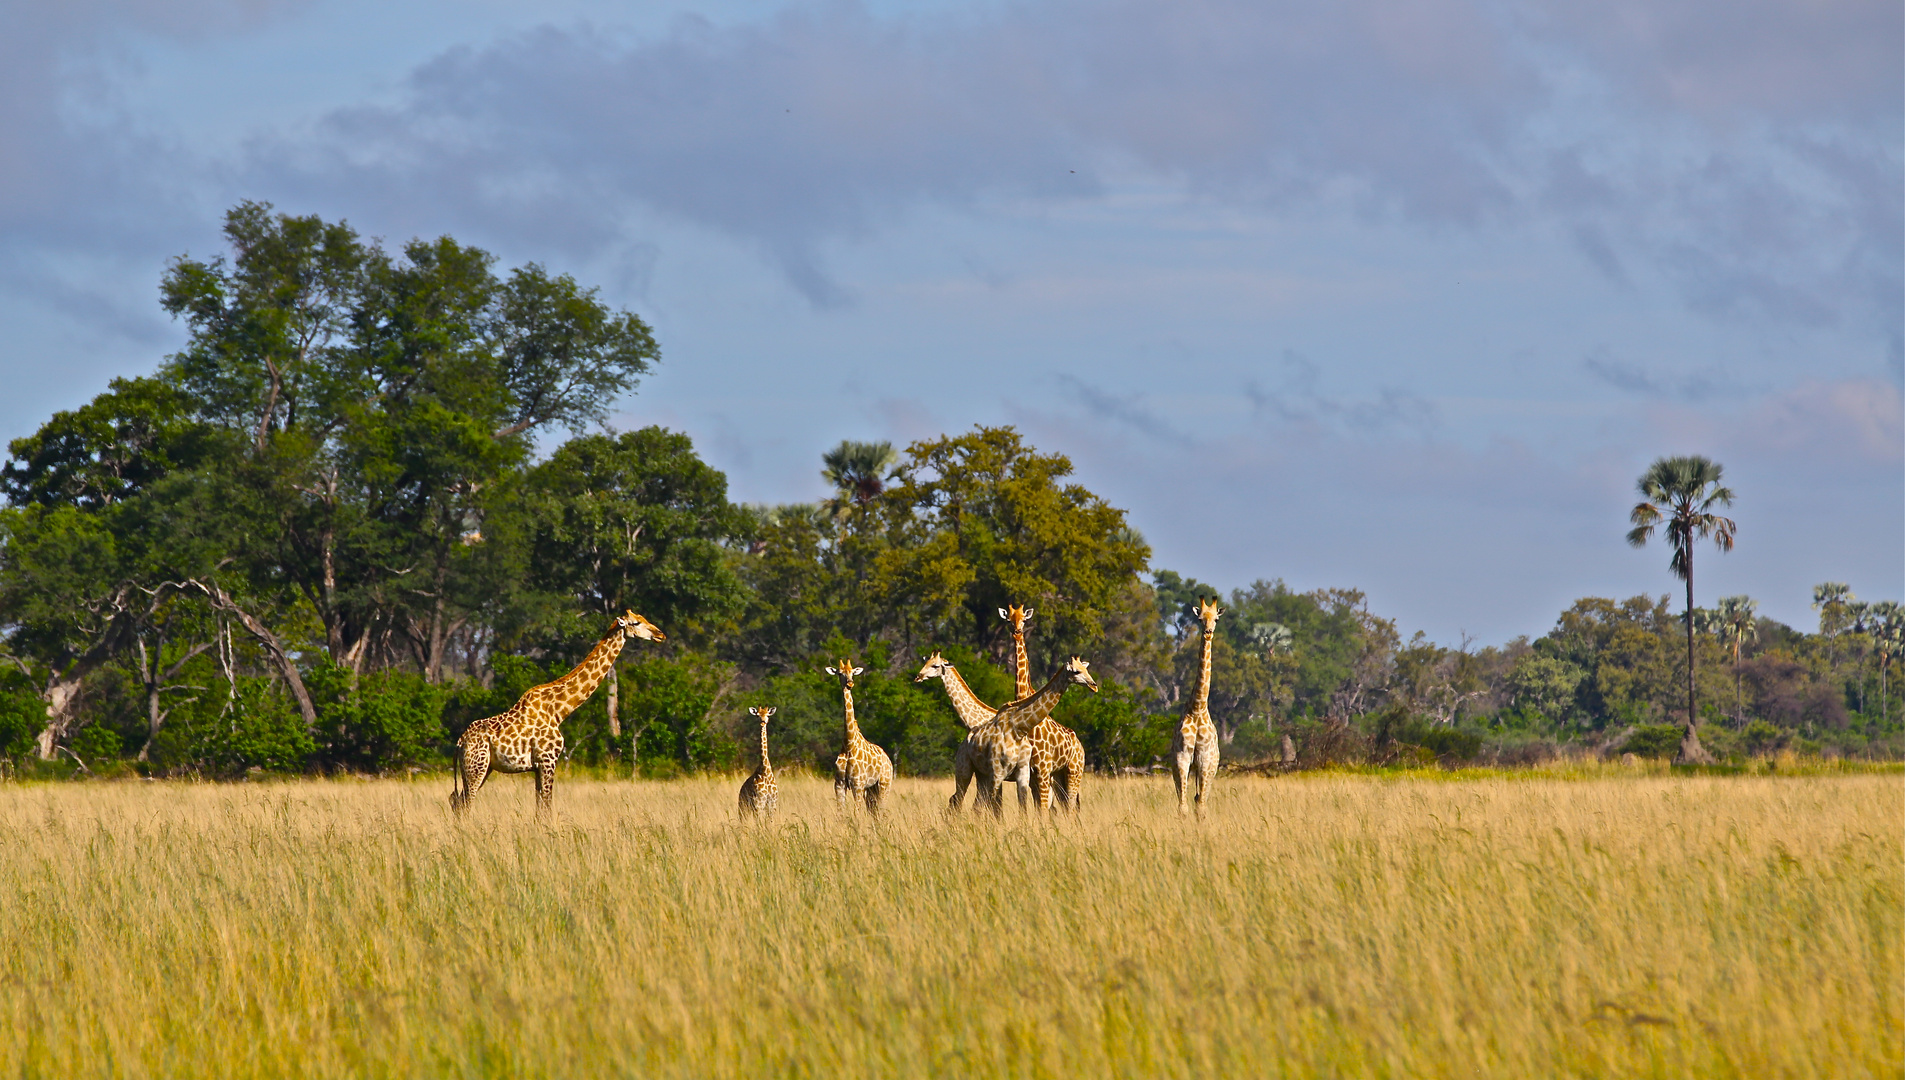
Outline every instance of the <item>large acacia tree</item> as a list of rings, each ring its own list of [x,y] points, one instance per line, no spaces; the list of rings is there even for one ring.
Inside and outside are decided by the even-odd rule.
[[[1670,571],[1684,582],[1686,594],[1685,626],[1687,650],[1687,717],[1678,759],[1688,762],[1705,762],[1711,759],[1699,742],[1696,726],[1694,631],[1695,627],[1693,550],[1697,541],[1712,538],[1721,551],[1730,551],[1734,544],[1735,522],[1713,511],[1731,504],[1735,494],[1721,484],[1722,465],[1702,456],[1660,457],[1643,473],[1636,484],[1643,499],[1630,513],[1631,528],[1626,538],[1633,547],[1644,547],[1657,527],[1664,528],[1672,550]]]
[[[1011,427],[981,427],[966,434],[916,442],[907,448],[898,479],[880,498],[881,528],[877,536],[850,537],[846,543],[867,542],[878,546],[865,587],[865,601],[881,607],[906,641],[965,642],[1002,656],[1009,633],[997,610],[1014,603],[1036,606],[1039,630],[1030,637],[1035,663],[1047,668],[1055,658],[1106,644],[1108,630],[1135,616],[1148,625],[1153,602],[1138,576],[1146,567],[1150,549],[1126,524],[1125,514],[1079,484],[1064,482],[1073,469],[1065,455],[1038,452]]]

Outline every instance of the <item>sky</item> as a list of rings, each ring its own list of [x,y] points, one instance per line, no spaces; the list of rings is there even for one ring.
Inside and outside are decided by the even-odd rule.
[[[654,326],[664,358],[612,421],[685,430],[742,502],[818,499],[820,453],[843,439],[908,441],[1004,423],[1075,464],[1078,481],[1127,511],[1162,566],[1227,589],[1260,579],[1365,589],[1372,610],[1448,645],[1541,635],[1575,597],[1678,592],[1660,543],[1636,552],[1622,541],[1638,475],[1659,455],[1702,453],[1725,465],[1739,546],[1696,553],[1696,603],[1746,592],[1773,618],[1811,628],[1811,586],[1844,580],[1862,600],[1905,596],[1905,10],[1894,0],[1718,0],[1486,3],[1457,0],[1037,0],[914,3],[259,0],[0,0],[0,376],[0,436],[12,439],[101,392],[111,377],[149,372],[184,339],[156,302],[167,258],[219,255],[222,213],[242,199],[343,220],[390,245],[442,234],[576,277]]]

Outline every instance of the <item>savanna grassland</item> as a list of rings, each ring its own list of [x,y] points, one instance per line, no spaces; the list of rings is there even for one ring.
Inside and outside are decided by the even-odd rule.
[[[1083,820],[1054,827],[943,816],[948,781],[902,780],[882,823],[840,819],[823,780],[788,779],[778,824],[762,829],[735,820],[734,780],[558,781],[554,825],[535,824],[526,780],[492,782],[460,825],[446,810],[447,781],[0,785],[0,1073],[9,1076],[1447,1076],[1879,1076],[1902,1068],[1905,778],[1894,772],[1805,776],[1686,776],[1612,769],[1583,775],[1226,777],[1206,824],[1179,821],[1168,779],[1093,782]]]

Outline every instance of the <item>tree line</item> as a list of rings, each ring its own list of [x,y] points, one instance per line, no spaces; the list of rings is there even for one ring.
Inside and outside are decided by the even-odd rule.
[[[820,504],[738,506],[686,436],[656,427],[614,432],[605,418],[661,357],[650,327],[570,278],[532,264],[505,270],[487,253],[445,237],[388,250],[346,226],[246,202],[226,215],[226,255],[172,260],[161,277],[160,302],[189,332],[182,350],[12,442],[0,479],[0,753],[14,768],[49,772],[379,771],[439,765],[460,728],[577,661],[616,612],[634,608],[667,630],[667,643],[630,649],[614,676],[565,728],[577,761],[661,773],[736,764],[748,704],[773,703],[782,760],[824,765],[839,748],[838,692],[820,668],[844,654],[868,668],[856,695],[863,728],[909,773],[944,772],[963,730],[935,685],[915,685],[912,672],[931,649],[943,649],[986,701],[1012,697],[1003,606],[1036,606],[1029,639],[1035,671],[1084,654],[1105,692],[1060,707],[1096,768],[1148,768],[1161,752],[1197,670],[1196,598],[1224,599],[1209,706],[1233,762],[1278,758],[1287,735],[1301,763],[1535,758],[1574,745],[1655,751],[1677,741],[1694,690],[1699,734],[1721,755],[1795,748],[1896,755],[1904,747],[1889,678],[1901,627],[1895,604],[1863,607],[1840,585],[1821,593],[1818,634],[1757,618],[1745,597],[1677,618],[1665,598],[1581,599],[1541,638],[1482,648],[1406,640],[1353,589],[1293,590],[1274,578],[1223,590],[1160,567],[1124,512],[1075,482],[1068,459],[1029,445],[1015,429],[982,427],[905,446],[845,442],[816,462],[836,493]]]

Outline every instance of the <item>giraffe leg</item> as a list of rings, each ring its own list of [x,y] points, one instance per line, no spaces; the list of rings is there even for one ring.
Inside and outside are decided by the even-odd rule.
[[[536,797],[537,801],[536,814],[539,819],[545,819],[552,813],[554,776],[558,754],[545,752],[538,754],[536,762]]]
[[[864,789],[864,802],[869,815],[877,818],[882,803],[886,788],[885,783],[876,783]]]
[[[1190,773],[1195,757],[1195,750],[1189,746],[1177,751],[1173,760],[1173,776],[1176,788],[1179,812],[1181,816],[1188,812],[1186,797],[1187,781],[1191,778]]]
[[[967,788],[973,777],[973,766],[966,744],[962,744],[955,757],[955,767],[956,789],[948,801],[948,812],[956,812],[961,809]],[[981,796],[975,795],[975,801],[979,800]]]
[[[1202,818],[1207,803],[1207,799],[1217,771],[1219,752],[1215,742],[1200,744],[1197,754],[1198,789],[1196,799],[1198,816]]]
[[[466,747],[459,745],[459,761],[460,791],[452,792],[451,806],[460,813],[466,812],[475,794],[484,784],[490,771],[490,755],[488,741],[479,741],[475,745]]]
[[[1034,778],[1032,764],[1028,761],[1020,767],[1014,778],[1020,811],[1023,815],[1028,809],[1028,800],[1033,794]],[[1042,810],[1044,805],[1041,799],[1039,804]]]

